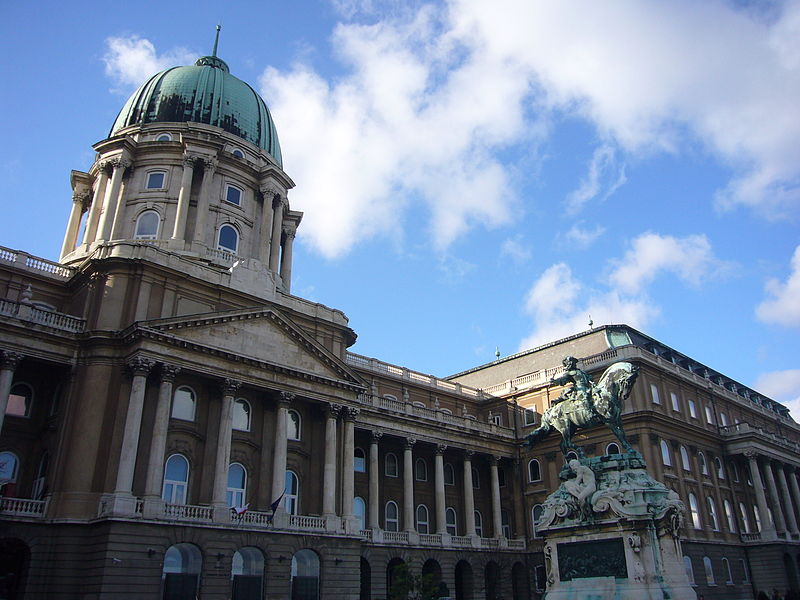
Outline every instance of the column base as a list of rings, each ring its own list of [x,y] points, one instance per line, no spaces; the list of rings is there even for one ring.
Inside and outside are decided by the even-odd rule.
[[[467,537],[469,537],[471,541],[471,546],[474,548],[481,548],[481,539],[477,534],[473,534]]]
[[[215,504],[212,508],[212,521],[219,523],[232,523],[232,510],[229,506],[221,504]]]
[[[336,532],[341,531],[343,527],[343,523],[341,518],[337,515],[333,514],[330,514],[322,516],[325,518],[325,530],[329,532]]]
[[[136,510],[139,499],[128,493],[114,493],[101,496],[99,512],[98,516],[119,517],[133,517],[140,516]]]
[[[411,545],[419,545],[420,540],[418,532],[414,530],[409,530],[407,531],[409,543]]]
[[[341,519],[342,525],[345,533],[352,534],[359,534],[361,529],[359,519],[354,516],[343,516]]]
[[[165,507],[165,503],[163,499],[159,497],[144,497],[142,516],[147,519],[159,519],[164,517]]]

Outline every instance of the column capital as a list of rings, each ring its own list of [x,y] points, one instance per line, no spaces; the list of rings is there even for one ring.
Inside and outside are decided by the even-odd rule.
[[[278,398],[278,403],[288,406],[294,399],[296,395],[292,392],[280,391]]]
[[[292,239],[296,236],[297,228],[297,224],[289,222],[291,223],[284,223],[282,230],[284,235],[288,238],[292,238]]]
[[[127,169],[132,165],[131,161],[126,159],[121,156],[116,156],[103,161],[105,167],[109,166],[116,170],[117,169]]]
[[[360,409],[355,407],[343,407],[342,414],[345,421],[354,422],[360,412]]]
[[[750,460],[757,459],[761,456],[760,455],[757,451],[752,449],[749,449],[744,451],[744,456]]]
[[[260,193],[262,194],[265,200],[269,200],[271,204],[275,198],[283,195],[283,191],[278,185],[271,181],[268,181],[261,184],[259,188]]]
[[[10,370],[15,371],[20,361],[24,358],[23,354],[11,351],[4,350],[2,353],[2,358],[0,358],[0,368],[6,370]]]
[[[468,450],[464,450],[464,459],[470,461],[471,461],[474,455],[475,455],[475,451],[467,449]]]
[[[79,203],[83,205],[87,204],[91,198],[91,191],[88,186],[84,185],[79,185],[73,190],[72,199],[73,203],[77,204]]]
[[[201,158],[199,155],[192,153],[187,153],[183,154],[182,161],[185,167],[186,166],[193,168],[200,162]]]
[[[283,207],[285,208],[288,203],[287,199],[282,193],[278,193],[273,197],[272,204],[273,208]]]
[[[405,449],[410,450],[412,450],[417,441],[415,438],[406,438],[405,445]]]
[[[447,448],[447,445],[443,444],[437,444],[435,452],[436,455],[443,455]]]
[[[212,173],[217,169],[218,163],[217,159],[213,157],[201,157],[202,164],[204,171]]]
[[[126,366],[131,375],[136,376],[147,376],[156,363],[154,360],[141,356],[135,356],[126,361]]]
[[[164,363],[162,363],[160,369],[160,382],[173,382],[175,378],[179,373],[182,369],[180,367]]]
[[[239,380],[231,378],[225,378],[222,383],[221,386],[224,395],[229,396],[235,395],[243,383]]]
[[[503,456],[495,455],[490,455],[489,457],[489,461],[491,465],[493,465],[497,466],[501,460]]]
[[[330,403],[325,406],[324,411],[326,414],[327,418],[333,419],[337,419],[343,408],[342,405],[334,403]]]
[[[384,434],[382,431],[377,430],[373,430],[372,432],[371,430],[371,439],[372,443],[379,444],[380,440]]]

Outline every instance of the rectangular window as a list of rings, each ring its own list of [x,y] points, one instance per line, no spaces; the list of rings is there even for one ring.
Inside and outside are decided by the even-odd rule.
[[[728,425],[728,419],[726,413],[722,412],[720,414],[721,425],[724,427]]]
[[[235,205],[240,206],[241,202],[242,194],[242,190],[236,187],[231,185],[227,185],[226,190],[226,194],[225,199],[226,201]]]
[[[706,404],[705,408],[706,420],[708,424],[714,424],[713,414],[713,410],[711,406]]]
[[[680,406],[678,397],[676,393],[674,392],[670,392],[670,394],[672,409],[677,412],[680,412]]]
[[[165,181],[165,172],[152,172],[147,174],[146,189],[163,189]]]
[[[525,409],[524,414],[524,422],[526,426],[531,425],[536,425],[536,411],[533,409]]]
[[[696,419],[697,417],[696,405],[694,400],[690,399],[689,401],[688,399],[689,412],[691,417]]]
[[[650,386],[652,401],[655,404],[661,404],[658,389],[656,385],[655,384],[651,384]]]
[[[490,414],[489,419],[488,418],[489,423],[499,426],[501,425],[501,415],[499,414],[493,414],[495,415]]]

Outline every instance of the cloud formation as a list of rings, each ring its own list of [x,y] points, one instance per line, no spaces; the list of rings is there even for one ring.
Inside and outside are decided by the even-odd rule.
[[[119,37],[110,37],[106,39],[106,51],[103,57],[106,75],[112,79],[116,85],[115,92],[128,93],[131,87],[137,87],[154,74],[169,67],[180,65],[193,64],[198,55],[184,48],[175,48],[159,55],[151,41],[132,35]]]
[[[572,214],[579,213],[585,204],[599,196],[601,200],[605,200],[627,181],[624,165],[617,166],[615,149],[610,144],[604,144],[596,148],[589,163],[587,174],[576,189],[567,196],[567,213]]]
[[[800,422],[800,369],[788,369],[790,370],[775,371],[762,374],[755,383],[754,388],[767,396],[784,404],[790,409],[794,420]]]
[[[800,246],[797,246],[793,254],[790,267],[791,271],[784,283],[774,279],[769,280],[766,285],[766,292],[769,297],[757,306],[756,313],[758,319],[766,323],[795,327],[800,326]]]

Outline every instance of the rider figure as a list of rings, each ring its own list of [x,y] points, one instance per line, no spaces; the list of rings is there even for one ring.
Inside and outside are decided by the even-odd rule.
[[[550,379],[551,385],[564,385],[571,382],[572,386],[562,391],[561,395],[551,403],[554,405],[567,400],[578,401],[585,397],[588,406],[592,412],[595,412],[592,395],[592,383],[587,373],[577,367],[577,359],[572,356],[567,356],[561,361],[566,371],[560,377]]]

